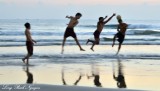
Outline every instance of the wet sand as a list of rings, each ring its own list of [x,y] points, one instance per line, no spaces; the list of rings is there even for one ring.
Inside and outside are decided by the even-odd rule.
[[[82,46],[88,51],[84,52],[80,52],[77,46],[67,46],[64,54],[60,54],[61,46],[36,46],[34,50],[35,50],[35,54],[30,61],[30,66],[28,66],[28,72],[33,75],[33,84],[43,84],[58,85],[62,85],[73,86],[74,84],[79,78],[81,75],[81,78],[77,84],[76,84],[78,86],[97,87],[94,82],[95,76],[92,75],[93,73],[100,76],[99,81],[104,88],[112,88],[117,89],[117,82],[113,78],[113,73],[114,71],[117,77],[119,69],[119,61],[122,65],[121,69],[123,72],[127,88],[126,89],[150,90],[155,90],[159,91],[160,89],[159,85],[160,79],[160,64],[158,52],[160,51],[160,47],[157,45],[140,45],[138,46],[130,45],[123,46],[121,51],[119,57],[114,55],[116,53],[117,45],[115,49],[109,46],[95,46],[95,53],[88,49],[91,46]],[[21,61],[21,56],[25,55],[26,52],[25,47],[0,47],[1,53],[0,63],[1,67],[0,72],[0,78],[1,84],[25,84],[28,78],[27,73],[27,67]],[[93,76],[91,77],[88,80],[88,76]],[[9,56],[3,56],[5,55],[11,55]],[[64,84],[64,79],[65,81],[66,84]]]

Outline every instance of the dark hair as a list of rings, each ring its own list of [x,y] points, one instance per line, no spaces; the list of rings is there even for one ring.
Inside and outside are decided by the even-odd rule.
[[[82,14],[81,13],[77,13],[76,16],[82,16]]]
[[[118,22],[121,23],[123,22],[122,19],[118,19]]]
[[[26,22],[28,23],[26,23],[23,25],[27,28],[30,28],[30,23]]]
[[[99,20],[104,19],[103,17],[99,17]]]

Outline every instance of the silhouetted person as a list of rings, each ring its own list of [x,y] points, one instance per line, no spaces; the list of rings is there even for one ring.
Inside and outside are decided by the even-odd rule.
[[[113,74],[114,81],[115,79],[117,82],[117,87],[120,88],[126,88],[127,87],[125,82],[125,78],[122,70],[123,66],[122,68],[122,64],[119,58],[118,61],[118,76],[116,77],[114,72]]]
[[[62,79],[63,85],[67,85],[67,84],[64,78],[64,71],[63,69],[61,73],[62,75]],[[76,86],[78,84],[82,77],[81,74],[80,74],[78,79],[75,81],[74,85]]]
[[[105,21],[104,20],[108,17],[106,16],[105,18],[101,17],[99,17],[99,20],[97,24],[97,28],[94,33],[93,32],[94,38],[96,40],[92,40],[88,39],[89,40],[85,43],[88,44],[90,41],[92,44],[92,45],[90,49],[93,51],[94,51],[93,47],[97,44],[98,46],[100,39],[101,38],[99,38],[101,33],[103,29],[105,24],[109,22],[116,14],[113,14],[110,18]]]
[[[32,39],[30,30],[31,28],[30,23],[25,23],[24,25],[26,29],[25,28],[26,42],[26,46],[28,54],[21,60],[28,65],[29,63],[29,59],[33,54],[33,46],[35,42],[36,44],[36,41]],[[24,61],[27,60],[26,62]]]
[[[116,56],[118,54],[121,48],[121,46],[123,42],[125,37],[125,33],[127,29],[128,25],[125,23],[123,23],[123,22],[120,15],[118,15],[117,18],[119,24],[117,28],[118,33],[116,34],[115,35],[113,39],[113,42],[112,47],[114,47],[116,38],[118,38],[118,40],[117,40],[119,43],[118,52],[117,50]]]
[[[33,77],[32,73],[29,72],[29,69],[27,65],[26,67],[26,71],[25,71],[27,75],[28,79],[27,77],[27,82],[25,82],[30,84],[33,83]]]
[[[93,81],[95,86],[100,87],[102,87],[100,80],[99,71],[98,69],[95,69],[95,65],[93,63],[92,66],[92,75],[91,76],[87,76],[89,80],[91,77],[94,77],[94,80]]]
[[[74,31],[74,27],[79,23],[78,20],[79,19],[81,18],[82,14],[80,13],[78,13],[74,16],[76,17],[70,16],[66,16],[66,18],[70,19],[70,21],[68,25],[64,34],[64,36],[62,46],[62,53],[61,51],[62,55],[64,51],[64,47],[66,40],[69,36],[73,37],[80,49],[80,51],[85,51],[81,46],[78,40],[75,32]]]

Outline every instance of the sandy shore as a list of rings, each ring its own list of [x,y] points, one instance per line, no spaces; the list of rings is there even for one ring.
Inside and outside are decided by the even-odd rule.
[[[99,45],[95,46],[95,50],[94,52],[90,50],[91,45],[82,45],[82,47],[87,51],[80,51],[77,45],[72,45],[68,46],[69,45],[65,46],[65,49],[64,54],[104,54],[115,55],[117,51],[118,47],[116,44],[115,47],[111,47],[111,45]],[[123,55],[127,55],[138,54],[136,55],[145,54],[155,54],[155,55],[159,54],[160,48],[160,46],[158,45],[122,45],[121,51],[120,52],[120,56],[121,54]],[[56,54],[57,55],[61,54],[61,46],[59,45],[57,46],[35,46],[34,49],[34,53],[35,55],[39,54],[48,55],[54,54],[54,55]],[[25,46],[22,46],[18,47],[0,47],[1,52],[0,55],[18,54],[25,55],[26,53],[26,48]]]
[[[90,89],[91,91],[98,91],[92,88],[85,88],[88,87],[96,87],[94,83],[94,77],[89,78],[88,80],[87,75],[92,76],[93,66],[94,64],[97,71],[97,68],[100,78],[99,80],[104,88],[97,88],[93,88],[99,91],[104,91],[102,90],[109,91],[114,91],[119,90],[117,86],[117,82],[113,78],[113,74],[114,70],[117,76],[118,72],[118,60],[120,59],[121,63],[123,66],[123,70],[127,87],[125,90],[133,89],[144,90],[150,90],[159,91],[160,89],[159,85],[160,79],[159,80],[160,72],[160,56],[159,52],[160,50],[160,46],[156,45],[137,45],[139,46],[131,45],[124,45],[120,53],[119,57],[115,56],[116,51],[117,49],[117,45],[113,48],[110,46],[100,45],[95,47],[95,52],[93,52],[89,49],[91,45],[82,47],[87,50],[84,52],[79,51],[78,46],[66,46],[64,54],[60,54],[61,50],[61,46],[35,46],[34,54],[30,61],[30,66],[28,67],[29,71],[33,76],[33,84],[36,84],[41,87],[45,89],[47,87],[52,89],[58,87],[54,85],[60,85],[57,91],[65,88],[62,78],[62,70],[64,70],[64,78],[66,82],[67,86],[67,89],[74,89],[72,88],[78,89],[74,91],[79,91],[80,88],[83,89],[83,87],[77,87],[78,86],[85,86],[84,89]],[[28,78],[26,71],[27,67],[22,63],[21,59],[26,53],[25,47],[0,47],[1,52],[0,55],[0,63],[1,67],[0,72],[0,78],[1,84],[25,84]],[[81,80],[78,83],[76,87],[68,87],[68,86],[72,86],[79,76],[82,76]],[[51,84],[49,85],[39,85],[41,84]],[[112,88],[110,89],[105,89],[105,88]],[[125,89],[121,89],[122,91]],[[43,90],[41,91],[47,91]]]

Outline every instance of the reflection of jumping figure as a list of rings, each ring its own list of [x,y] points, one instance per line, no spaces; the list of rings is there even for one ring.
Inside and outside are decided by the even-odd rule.
[[[124,73],[123,72],[123,68],[122,70],[123,67],[120,59],[118,59],[117,63],[118,61],[118,76],[116,78],[115,73],[114,71],[113,73],[113,77],[116,82],[117,80],[117,87],[122,88],[126,88],[127,87],[125,81]]]
[[[64,78],[64,71],[63,68],[61,73],[62,75],[62,79],[63,85],[67,85],[67,84]],[[74,85],[76,86],[80,81],[82,77],[81,74],[80,74],[78,79],[75,81]]]
[[[93,81],[95,86],[99,87],[103,87],[102,86],[100,81],[99,70],[97,67],[96,69],[94,64],[92,64],[92,69],[91,67],[92,71],[92,75],[91,76],[87,76],[89,80],[91,77],[94,77],[94,81]]]

